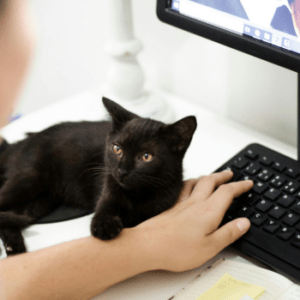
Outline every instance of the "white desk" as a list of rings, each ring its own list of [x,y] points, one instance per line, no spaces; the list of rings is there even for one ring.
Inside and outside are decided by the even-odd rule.
[[[176,113],[176,120],[189,115],[197,116],[198,127],[184,161],[185,178],[197,177],[204,174],[210,174],[230,158],[247,145],[254,142],[260,143],[293,158],[296,158],[296,149],[288,145],[210,112],[196,105],[170,95],[163,94]],[[79,95],[75,96],[21,118],[5,127],[2,131],[2,135],[9,142],[14,142],[23,138],[25,133],[39,131],[53,124],[64,121],[97,120],[103,119],[106,113],[102,105],[101,96],[97,91],[90,91]],[[144,273],[127,280],[112,287],[94,299],[150,300],[167,300],[202,270],[217,258],[216,257],[200,268],[191,271],[180,273],[175,273],[159,271]],[[90,235],[89,226],[92,215],[73,220],[54,224],[38,225],[29,226],[23,233],[28,251],[33,251],[53,245]],[[239,255],[257,264],[262,265],[245,255],[229,247],[220,253],[221,256],[228,255],[238,260],[243,260]]]

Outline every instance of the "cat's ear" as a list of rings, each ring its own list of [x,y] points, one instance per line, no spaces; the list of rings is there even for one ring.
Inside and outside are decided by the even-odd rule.
[[[170,125],[167,125],[167,132],[170,139],[171,140],[172,148],[175,151],[182,152],[184,153],[190,145],[192,138],[197,126],[197,122],[195,117],[193,116],[188,116]]]
[[[133,113],[132,113],[125,109],[121,106],[113,101],[107,98],[103,97],[102,100],[105,107],[112,118],[113,124],[113,129],[114,131],[118,131],[129,121],[136,118],[141,118]]]

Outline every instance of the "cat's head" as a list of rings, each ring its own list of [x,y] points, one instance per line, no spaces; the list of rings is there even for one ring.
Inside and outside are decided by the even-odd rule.
[[[165,124],[161,122],[147,118],[142,118],[135,114],[128,111],[116,103],[106,98],[103,98],[103,103],[110,115],[112,120],[112,130],[107,137],[105,163],[106,167],[118,183],[125,189],[138,188],[146,186],[153,187],[159,187],[170,182],[182,181],[182,161],[186,151],[190,144],[197,125],[195,116],[190,116],[182,119],[172,124]]]

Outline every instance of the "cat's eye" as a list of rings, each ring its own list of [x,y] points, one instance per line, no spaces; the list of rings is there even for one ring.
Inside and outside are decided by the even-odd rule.
[[[118,154],[116,155],[121,155],[122,154],[122,150],[121,147],[115,144],[114,143],[113,148],[114,153]]]
[[[146,153],[141,157],[144,162],[148,162],[152,160],[153,158],[153,156],[151,154],[147,153]]]

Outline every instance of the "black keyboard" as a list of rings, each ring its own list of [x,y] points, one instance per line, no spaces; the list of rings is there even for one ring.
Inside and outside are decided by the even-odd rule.
[[[233,181],[237,181],[249,179],[254,180],[254,187],[248,192],[233,200],[232,204],[227,211],[220,226],[238,217],[247,217],[251,222],[251,227],[248,232],[233,244],[232,246],[272,267],[273,269],[278,270],[299,281],[300,279],[300,162],[299,162],[263,146],[258,144],[251,144],[244,149],[219,168],[216,172],[229,168],[234,172]]]

